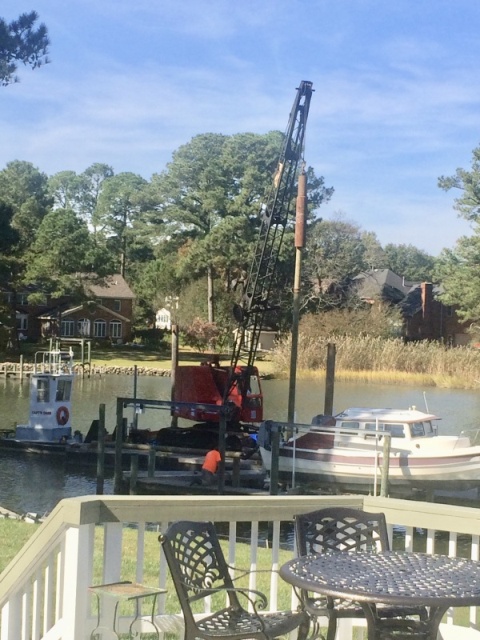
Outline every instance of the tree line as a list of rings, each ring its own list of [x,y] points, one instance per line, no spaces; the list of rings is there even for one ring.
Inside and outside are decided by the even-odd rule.
[[[47,296],[53,301],[67,295],[80,302],[86,295],[78,274],[95,274],[96,279],[121,272],[137,296],[135,324],[138,330],[153,325],[156,311],[170,301],[179,301],[172,308],[177,322],[189,327],[196,317],[222,328],[224,336],[230,336],[234,323],[230,313],[238,294],[238,284],[249,268],[259,223],[259,211],[274,174],[283,134],[275,130],[263,135],[244,133],[228,136],[210,133],[198,135],[177,149],[165,169],[148,180],[129,171],[116,174],[109,164],[95,163],[81,173],[65,170],[49,176],[27,161],[11,161],[0,173],[0,285],[3,291],[16,293],[28,290],[31,303]],[[373,231],[366,231],[340,213],[330,220],[321,219],[321,206],[331,198],[334,192],[310,166],[307,171],[309,205],[303,275],[303,311],[311,313],[358,306],[359,301],[348,295],[348,283],[357,273],[372,268],[388,268],[412,281],[433,280],[439,268],[439,260],[412,245],[381,244]],[[286,329],[290,325],[295,257],[293,219],[285,235],[272,293],[272,326]],[[448,265],[454,253],[445,251],[442,264]],[[4,316],[12,318],[12,310],[4,305]]]

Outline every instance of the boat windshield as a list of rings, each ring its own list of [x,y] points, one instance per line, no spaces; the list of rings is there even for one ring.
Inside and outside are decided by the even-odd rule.
[[[431,422],[432,421],[425,421],[421,422],[417,422],[410,424],[410,430],[412,438],[417,437],[421,437],[430,436],[435,434],[435,430]]]

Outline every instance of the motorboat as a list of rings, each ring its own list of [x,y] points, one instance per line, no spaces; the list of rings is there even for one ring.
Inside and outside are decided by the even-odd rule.
[[[4,431],[0,440],[0,447],[36,452],[63,452],[67,444],[79,443],[78,433],[72,435],[71,416],[71,406],[74,372],[73,349],[63,350],[52,346],[49,350],[36,352],[30,380],[30,396],[29,419],[28,424],[20,424],[12,431]]]
[[[356,492],[377,494],[382,475],[387,470],[390,495],[405,495],[414,490],[462,490],[480,487],[480,446],[476,445],[465,435],[439,435],[437,422],[440,418],[434,414],[422,412],[412,407],[404,410],[373,408],[349,408],[334,416],[316,416],[310,425],[304,425],[267,421],[262,424],[259,431],[258,442],[263,463],[269,472],[272,467],[272,452],[278,451],[278,478],[290,486],[302,484]]]

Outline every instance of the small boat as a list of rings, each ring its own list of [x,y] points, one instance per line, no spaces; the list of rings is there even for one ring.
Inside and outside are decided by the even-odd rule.
[[[432,414],[422,412],[413,407],[406,410],[363,408],[350,408],[333,417],[319,416],[313,419],[311,425],[288,424],[268,421],[261,424],[258,440],[262,460],[267,470],[271,472],[273,435],[278,430],[280,434],[278,469],[279,478],[292,486],[301,483],[316,487],[365,493],[377,493],[379,489],[383,463],[385,438],[391,438],[388,465],[388,481],[391,495],[409,495],[413,489],[428,491],[439,489],[462,490],[480,487],[480,446],[472,444],[466,435],[439,435],[436,423],[439,418]]]
[[[78,432],[72,436],[71,415],[71,403],[74,373],[73,351],[53,348],[49,350],[36,352],[30,382],[30,412],[28,424],[17,425],[15,429],[4,433],[0,441],[0,446],[13,449],[19,449],[35,452],[64,452],[66,445],[82,442]]]

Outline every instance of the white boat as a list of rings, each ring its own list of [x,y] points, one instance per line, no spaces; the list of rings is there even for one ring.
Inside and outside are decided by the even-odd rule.
[[[14,434],[9,438],[4,438],[13,447],[16,443],[38,445],[42,446],[63,445],[73,441],[72,437],[71,416],[71,403],[74,373],[73,350],[62,350],[57,348],[46,351],[40,351],[35,354],[34,364],[30,382],[30,411],[28,424],[17,425]]]
[[[385,438],[390,438],[390,449],[388,461],[388,482],[391,495],[409,494],[412,489],[429,490],[462,490],[480,486],[480,446],[473,445],[466,435],[439,435],[436,423],[439,418],[432,414],[419,411],[415,407],[405,410],[361,408],[350,408],[333,417],[317,416],[310,425],[292,425],[270,421],[262,423],[258,438],[261,456],[267,471],[272,471],[272,445],[276,439],[271,436],[277,430],[280,434],[278,465],[279,478],[291,486],[304,484],[348,491],[378,493],[384,461]]]

